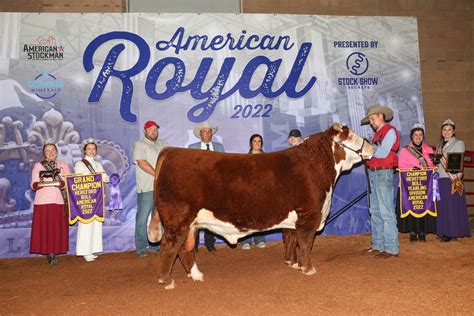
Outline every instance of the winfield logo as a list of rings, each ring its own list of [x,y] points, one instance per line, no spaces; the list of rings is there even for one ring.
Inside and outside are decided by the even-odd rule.
[[[29,60],[64,60],[64,46],[56,44],[56,38],[52,36],[39,36],[34,44],[24,44],[23,52]]]
[[[54,97],[60,92],[64,85],[64,81],[58,79],[52,75],[47,72],[43,72],[37,76],[32,80],[28,80],[27,84],[31,92],[36,94],[39,97],[46,100]]]

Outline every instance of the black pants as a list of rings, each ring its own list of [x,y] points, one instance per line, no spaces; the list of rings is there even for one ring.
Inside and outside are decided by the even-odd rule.
[[[206,247],[206,248],[213,247],[214,247],[215,239],[214,235],[213,233],[206,229],[204,229],[204,243]],[[195,244],[195,248],[197,249],[199,245],[199,232],[196,236]]]

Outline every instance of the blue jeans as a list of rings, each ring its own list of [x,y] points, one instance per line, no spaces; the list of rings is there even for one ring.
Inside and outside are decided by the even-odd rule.
[[[242,244],[250,244],[252,241],[253,240],[255,244],[257,244],[261,242],[266,242],[266,239],[264,234],[259,233],[257,234],[253,234],[249,237],[245,239],[240,242]]]
[[[398,254],[399,252],[398,230],[394,202],[394,172],[390,169],[385,169],[387,170],[368,171],[371,190],[369,211],[371,215],[372,243],[372,248],[376,250],[383,251],[393,254]]]
[[[156,251],[158,250],[158,246],[150,246],[149,244],[147,232],[147,225],[148,219],[153,209],[154,205],[154,194],[152,190],[151,192],[147,192],[137,193],[137,211],[136,215],[135,236],[135,246],[137,252],[146,252],[148,249]]]

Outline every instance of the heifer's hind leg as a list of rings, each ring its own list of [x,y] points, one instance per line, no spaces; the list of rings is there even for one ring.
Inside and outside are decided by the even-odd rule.
[[[194,248],[195,236],[194,229],[190,229],[185,242],[181,248],[179,252],[179,257],[187,274],[191,278],[195,281],[203,281],[203,273],[199,269],[196,262]]]
[[[175,230],[171,227],[167,228],[164,233],[161,243],[159,258],[160,262],[159,269],[159,283],[163,283],[166,289],[173,289],[175,286],[174,281],[171,277],[171,271],[179,250],[182,247],[187,236],[187,232],[186,229],[179,229]]]
[[[310,256],[312,245],[314,240],[315,230],[307,230],[303,228],[297,228],[298,244],[299,248],[299,252],[298,261],[301,267],[302,272],[307,275],[311,275],[316,273],[316,268],[312,265]]]
[[[297,237],[296,230],[292,229],[283,229],[282,231],[284,243],[285,245],[285,252],[284,261],[288,266],[297,268],[298,267],[297,258]]]

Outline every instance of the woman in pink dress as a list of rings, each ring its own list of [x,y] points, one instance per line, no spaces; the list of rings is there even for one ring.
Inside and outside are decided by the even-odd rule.
[[[48,263],[54,265],[59,264],[58,254],[65,254],[68,250],[68,215],[65,208],[62,189],[64,189],[65,183],[62,178],[67,174],[70,174],[70,169],[66,163],[57,160],[57,148],[55,144],[51,143],[47,143],[43,147],[44,160],[35,164],[32,173],[31,188],[36,191],[33,214],[30,245],[30,253],[47,255]],[[53,175],[57,169],[59,173],[55,175],[53,179],[46,179],[50,182],[52,182],[56,185],[48,186],[44,186],[40,181],[40,171],[50,171]]]
[[[401,169],[416,169],[433,168],[435,167],[429,155],[433,153],[433,149],[429,146],[423,143],[424,139],[424,130],[423,125],[417,123],[412,126],[410,133],[410,143],[405,147],[401,149],[398,166]],[[436,218],[427,213],[423,217],[419,218],[409,215],[404,218],[400,218],[400,208],[398,207],[398,226],[399,232],[405,233],[410,232],[410,241],[413,242],[417,241],[426,242],[426,233],[436,233]],[[398,197],[397,204],[399,207],[400,202]]]

